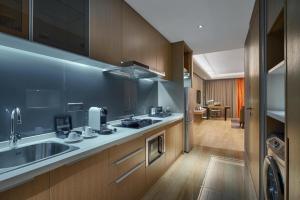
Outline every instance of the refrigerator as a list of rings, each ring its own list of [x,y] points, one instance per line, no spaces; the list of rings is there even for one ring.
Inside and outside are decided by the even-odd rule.
[[[193,134],[193,126],[194,114],[193,114],[195,106],[196,106],[196,93],[193,89],[189,87],[185,87],[184,90],[184,150],[186,153],[190,152],[193,147],[193,143],[194,139]]]

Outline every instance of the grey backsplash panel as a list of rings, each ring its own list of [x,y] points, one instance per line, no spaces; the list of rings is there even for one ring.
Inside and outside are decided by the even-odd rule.
[[[72,115],[74,127],[86,125],[88,121],[87,117],[89,107],[94,106],[106,106],[109,111],[109,120],[117,119],[124,115],[133,114],[139,115],[148,113],[149,107],[158,105],[158,92],[157,81],[147,80],[132,80],[111,76],[104,76],[101,69],[94,67],[71,63],[27,52],[11,49],[4,49],[0,48],[0,89],[1,93],[0,102],[0,141],[8,140],[10,129],[10,117],[9,112],[16,106],[20,107],[22,112],[22,125],[17,125],[17,131],[21,132],[22,136],[26,137],[53,131],[53,120],[55,115],[68,113]],[[83,103],[82,109],[76,110],[68,108],[68,103]]]
[[[158,104],[161,106],[166,107],[164,108],[169,107],[172,112],[184,113],[184,94],[183,92],[184,90],[183,86],[175,82],[166,81],[164,82],[158,82]]]

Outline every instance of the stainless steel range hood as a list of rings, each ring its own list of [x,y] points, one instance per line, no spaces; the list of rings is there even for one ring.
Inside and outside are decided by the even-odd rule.
[[[119,68],[106,71],[106,73],[108,73],[114,75],[121,76],[127,78],[133,79],[150,78],[162,77],[165,75],[151,70],[149,66],[143,64],[136,61],[126,61],[128,62],[123,62]]]

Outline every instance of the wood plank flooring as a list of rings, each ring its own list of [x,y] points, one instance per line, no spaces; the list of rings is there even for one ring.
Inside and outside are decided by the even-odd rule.
[[[156,183],[145,195],[142,199],[145,200],[197,200],[199,195],[200,189],[202,185],[209,162],[211,155],[225,156],[229,156],[236,159],[243,159],[242,155],[238,153],[231,152],[227,155],[223,152],[208,150],[204,148],[200,147],[194,147],[192,151],[187,154],[183,154]]]
[[[235,128],[231,128],[231,120],[224,121],[223,119],[200,120],[196,118],[193,125],[194,139],[194,145],[204,146],[207,147],[219,149],[224,149],[237,151],[244,152],[244,129]]]

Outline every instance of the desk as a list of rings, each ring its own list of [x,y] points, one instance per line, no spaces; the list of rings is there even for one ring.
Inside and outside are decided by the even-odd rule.
[[[210,117],[210,110],[213,109],[217,109],[224,110],[224,119],[226,122],[227,118],[227,110],[230,109],[230,106],[205,106],[207,107],[203,107],[207,109],[207,119],[211,118]]]

